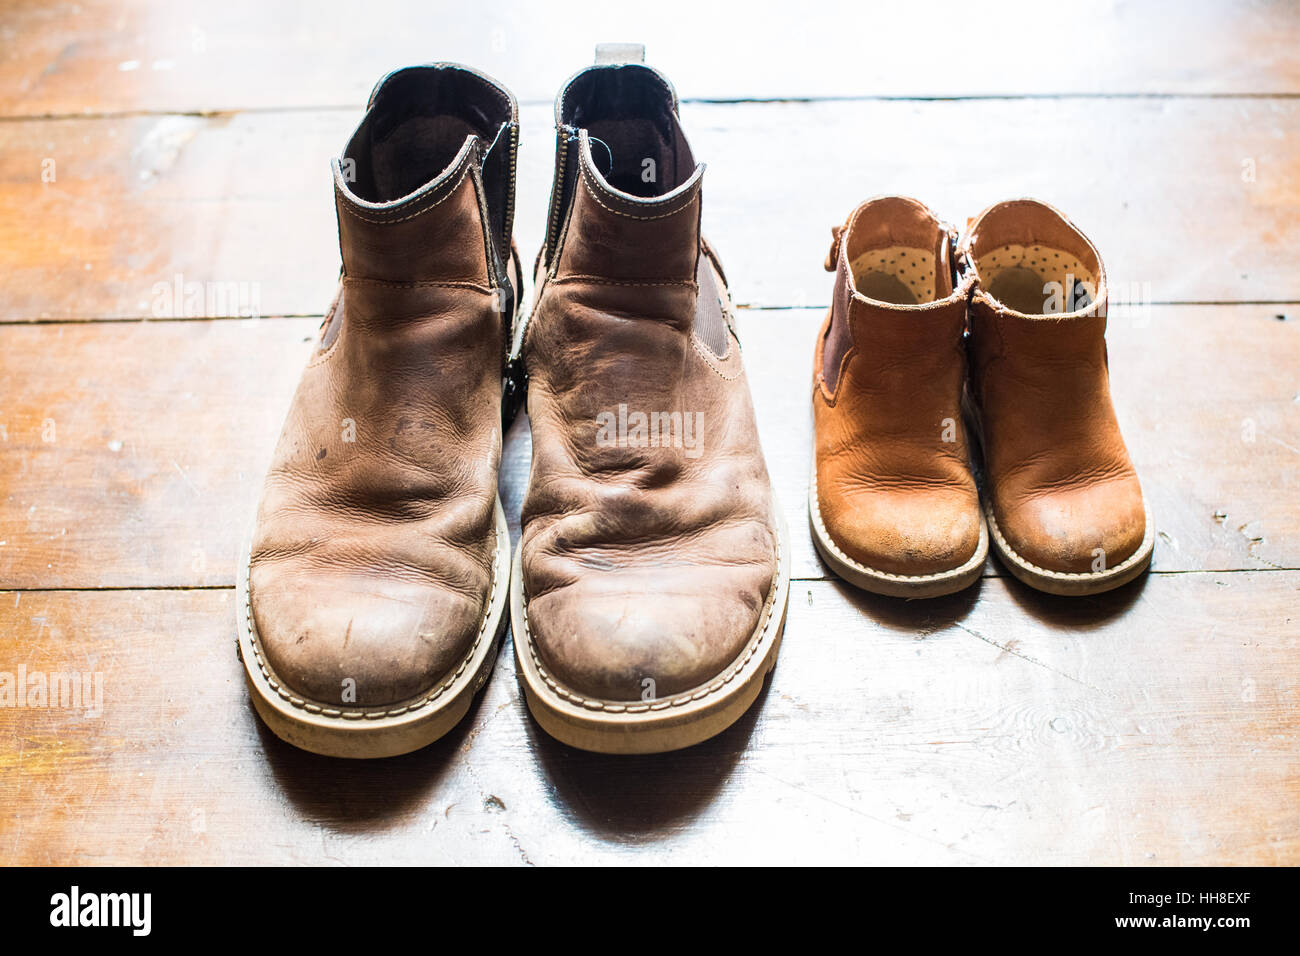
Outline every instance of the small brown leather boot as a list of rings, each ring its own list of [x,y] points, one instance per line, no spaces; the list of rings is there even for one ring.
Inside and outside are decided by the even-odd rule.
[[[536,303],[522,342],[534,452],[512,588],[512,627],[520,677],[533,716],[548,733],[573,746],[604,753],[658,752],[688,746],[720,732],[749,708],[775,661],[788,597],[790,551],[762,455],[722,270],[699,234],[702,173],[680,128],[676,95],[664,76],[638,62],[622,62],[598,49],[597,65],[578,74],[563,88],[557,103],[557,163],[547,238],[538,262]]]
[[[1055,594],[1080,595],[1106,591],[1134,579],[1150,565],[1155,531],[1120,431],[1110,398],[1105,336],[1107,289],[1104,266],[1093,244],[1057,210],[1041,202],[1023,199],[995,204],[970,222],[961,255],[979,276],[970,311],[970,368],[966,407],[983,449],[985,510],[994,550],[1013,575],[1032,587]]]
[[[407,752],[435,740],[458,722],[489,675],[506,618],[509,568],[508,528],[497,496],[503,367],[518,282],[510,248],[518,110],[511,94],[490,79],[461,66],[440,64],[403,69],[384,78],[373,92],[366,115],[333,168],[342,264],[341,287],[301,380],[273,457],[239,583],[240,650],[256,710],[280,738],[312,752],[345,757],[378,757]]]
[[[832,305],[816,342],[813,390],[815,446],[808,512],[815,545],[832,570],[848,582],[875,593],[910,598],[939,596],[965,588],[980,578],[988,546],[960,410],[965,368],[963,337],[972,278],[954,270],[955,233],[919,202],[903,197],[881,197],[862,203],[835,236],[825,267],[836,274]]]

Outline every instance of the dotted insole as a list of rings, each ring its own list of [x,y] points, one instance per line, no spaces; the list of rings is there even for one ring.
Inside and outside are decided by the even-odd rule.
[[[992,296],[1016,311],[1026,314],[1047,314],[1071,311],[1084,305],[1096,294],[1095,279],[1092,272],[1075,256],[1063,250],[1041,245],[1021,245],[1011,244],[992,249],[977,258],[977,266],[983,288]]]
[[[934,251],[908,246],[892,246],[867,251],[856,257],[850,265],[857,291],[867,297],[898,304],[917,304],[933,301],[935,297],[936,279],[936,267]]]

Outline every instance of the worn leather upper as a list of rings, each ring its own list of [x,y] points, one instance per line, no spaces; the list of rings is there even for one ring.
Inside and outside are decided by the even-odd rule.
[[[484,619],[496,558],[494,507],[499,459],[502,360],[510,314],[501,307],[513,297],[500,261],[508,254],[509,212],[498,208],[514,185],[502,182],[495,150],[514,150],[517,111],[509,93],[469,70],[440,65],[400,71],[382,82],[360,127],[334,172],[343,272],[340,291],[294,397],[265,482],[251,545],[249,591],[256,634],[268,664],[290,692],[317,703],[339,705],[348,679],[355,682],[355,705],[372,706],[402,702],[428,690],[466,658]]]
[[[820,514],[831,540],[853,560],[875,571],[910,576],[936,574],[962,566],[974,556],[979,544],[981,523],[977,490],[969,465],[969,448],[960,410],[965,367],[963,341],[970,279],[955,285],[950,255],[951,233],[921,203],[903,197],[884,197],[862,203],[839,230],[827,265],[836,272],[833,301],[819,336],[814,364],[815,473]],[[920,301],[891,302],[869,297],[857,288],[853,263],[868,274],[879,251],[882,270],[886,259],[921,258],[918,267],[933,273],[933,285],[921,288]]]
[[[699,237],[703,167],[696,165],[678,125],[675,95],[661,75],[641,65],[608,65],[580,73],[559,97],[559,157],[551,233],[539,263],[537,300],[523,342],[533,446],[532,472],[523,508],[522,565],[529,634],[544,667],[565,690],[587,697],[619,702],[668,697],[708,683],[742,652],[758,625],[777,576],[778,523],[721,271]],[[637,432],[637,415],[646,415],[646,432]],[[654,181],[642,178],[653,159]]]
[[[1105,337],[1107,294],[1104,266],[1093,244],[1055,208],[1032,200],[1017,200],[993,205],[970,223],[961,254],[981,273],[970,311],[970,402],[981,424],[987,489],[998,529],[1019,556],[1042,569],[1063,573],[1084,573],[1116,566],[1136,552],[1143,542],[1147,524],[1140,484],[1121,435],[1110,397]],[[1034,312],[1017,311],[989,291],[996,286],[995,270],[1007,268],[1007,250],[1023,258],[1014,269],[1051,280],[1066,277],[1083,282],[1059,295],[1050,286],[1039,290],[1042,306]],[[1063,260],[1072,263],[1059,278],[1048,263]]]

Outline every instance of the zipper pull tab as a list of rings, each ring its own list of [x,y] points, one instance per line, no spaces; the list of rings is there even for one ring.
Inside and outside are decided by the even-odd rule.
[[[503,375],[502,414],[502,435],[506,431],[524,405],[527,393],[528,381],[527,373],[521,355],[515,355],[507,361]]]
[[[974,274],[969,258],[965,250],[961,248],[959,241],[959,234],[955,228],[948,227],[950,258],[953,277],[953,290],[959,289],[967,277]]]

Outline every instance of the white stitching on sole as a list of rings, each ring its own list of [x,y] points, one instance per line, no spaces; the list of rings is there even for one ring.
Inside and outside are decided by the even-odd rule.
[[[856,572],[879,579],[901,583],[915,584],[939,582],[956,578],[968,573],[974,568],[983,564],[986,556],[986,550],[977,545],[974,555],[958,568],[925,575],[903,575],[880,571],[861,564],[845,554],[831,538],[822,519],[814,464],[814,471],[810,479],[810,510],[822,544],[828,547],[836,557]],[[985,531],[981,527],[981,543],[985,543]]]
[[[1151,512],[1144,496],[1143,503],[1145,528],[1143,540],[1136,552],[1118,565],[1100,572],[1057,572],[1034,565],[1016,552],[1002,534],[994,516],[991,499],[991,490],[986,487],[981,495],[981,507],[995,541],[1001,548],[999,555],[1029,573],[1049,580],[1099,583],[1130,570],[1133,564],[1139,563],[1143,554],[1149,560],[1153,552],[1155,530]],[[964,391],[962,398],[962,411],[983,454],[984,447],[982,414]]]
[[[624,704],[585,698],[561,687],[547,672],[537,653],[527,614],[528,597],[523,594],[523,584],[520,580],[525,642],[538,673],[550,690],[562,699],[590,710],[597,710],[608,713],[623,713],[634,714],[661,711],[701,700],[719,691],[742,671],[760,647],[766,643],[769,630],[777,616],[773,613],[775,600],[781,584],[782,554],[781,540],[778,533],[776,551],[777,559],[772,585],[764,605],[765,622],[744,654],[733,662],[723,674],[698,690],[674,697],[641,704]]]
[[[996,541],[1006,556],[1023,569],[1046,579],[1065,581],[1100,582],[1120,575],[1151,556],[1154,539],[1154,526],[1144,498],[1144,512],[1145,528],[1143,541],[1135,552],[1119,564],[1099,572],[1059,572],[1037,566],[1020,556],[1011,546],[1000,531],[990,504],[985,501],[983,508],[987,522]]]
[[[499,529],[496,529],[497,542],[493,567],[493,580],[484,611],[484,615],[474,642],[455,672],[433,690],[414,702],[400,707],[381,711],[369,710],[346,711],[324,707],[289,693],[271,672],[263,657],[251,610],[251,556],[244,566],[245,584],[245,620],[250,641],[260,672],[272,689],[283,699],[295,707],[315,715],[346,720],[374,720],[398,716],[420,709],[432,703],[441,696],[458,680],[470,663],[482,641],[492,612],[493,602],[499,583],[502,558],[499,539]]]

